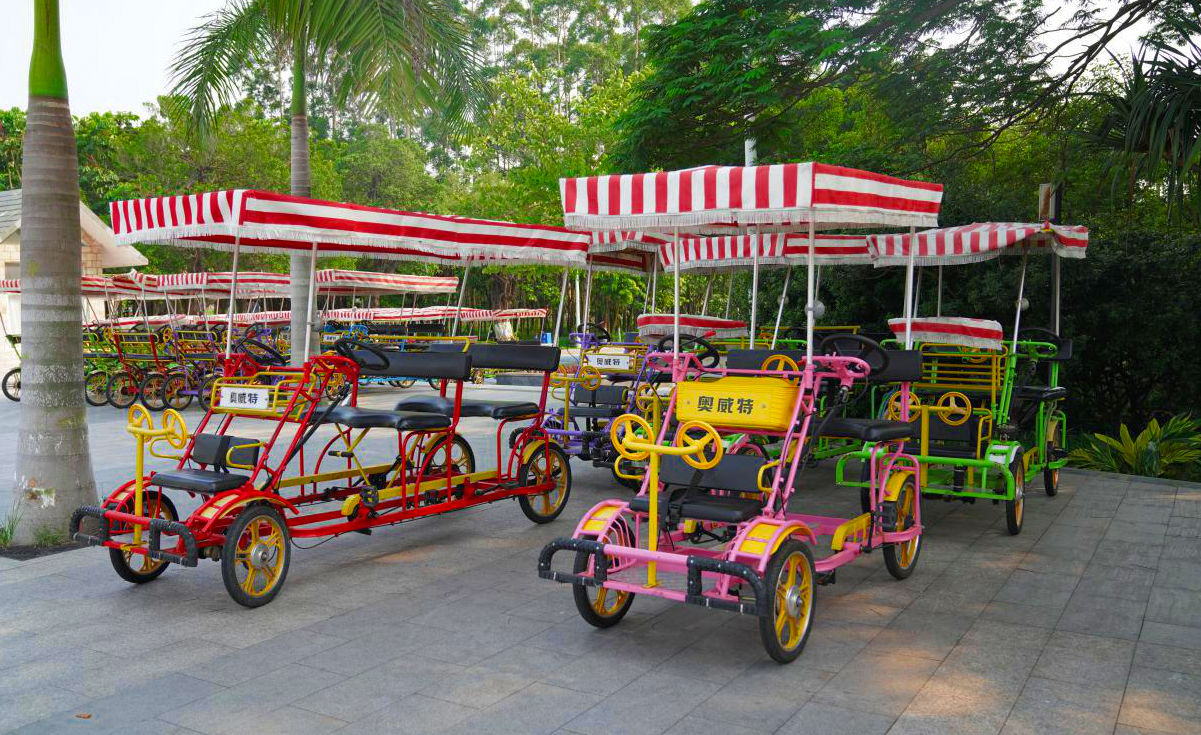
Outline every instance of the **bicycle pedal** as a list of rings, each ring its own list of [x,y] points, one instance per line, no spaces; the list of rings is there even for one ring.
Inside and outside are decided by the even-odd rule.
[[[828,585],[836,583],[836,570],[832,570],[830,571],[816,574],[816,581],[818,585]]]

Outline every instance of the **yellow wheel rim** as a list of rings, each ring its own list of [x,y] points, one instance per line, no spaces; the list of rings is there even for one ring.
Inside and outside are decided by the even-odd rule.
[[[899,499],[897,525],[897,531],[906,531],[914,525],[916,495],[915,488],[911,481],[904,485]],[[915,535],[912,539],[896,545],[897,560],[903,568],[909,567],[915,557],[920,537]]]
[[[625,604],[629,596],[628,592],[617,590],[613,590],[603,587],[595,588],[595,594],[590,588],[589,595],[593,611],[600,617],[611,617],[617,614]]]
[[[152,573],[167,562],[157,559],[151,559],[148,555],[135,553],[127,549],[121,553],[127,567],[134,572],[143,575]],[[177,520],[164,503],[160,502],[156,517],[172,521]]]
[[[1016,522],[1020,525],[1022,521],[1024,512],[1024,471],[1021,476],[1015,477],[1014,500],[1015,507],[1014,512]]]
[[[538,453],[531,463],[531,477],[534,482],[543,482],[549,479],[556,484],[553,488],[544,493],[531,496],[531,504],[540,515],[548,516],[557,511],[564,501],[565,495],[566,476],[561,458],[557,453],[544,450]]]
[[[281,575],[286,550],[283,530],[276,519],[266,516],[257,518],[245,528],[239,538],[235,555],[235,573],[238,579],[238,584],[245,593],[253,597],[261,597],[270,593],[278,583]]]
[[[813,580],[811,568],[805,555],[798,551],[790,555],[786,560],[776,585],[775,594],[775,632],[777,640],[785,650],[793,650],[799,645],[809,624],[813,606]]]

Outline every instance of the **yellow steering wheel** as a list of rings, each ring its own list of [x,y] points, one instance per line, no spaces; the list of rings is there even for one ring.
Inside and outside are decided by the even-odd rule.
[[[602,376],[598,369],[594,366],[585,364],[581,366],[576,378],[577,381],[580,385],[589,390],[596,390],[600,385],[602,380]]]
[[[720,461],[724,452],[723,443],[720,436],[712,426],[705,422],[697,420],[693,420],[684,423],[679,426],[673,441],[674,446],[683,448],[688,447],[694,450],[681,456],[693,468],[704,470],[716,466]],[[710,447],[714,448],[712,457],[706,457],[706,452]],[[701,437],[692,437],[689,432],[702,432]]]
[[[661,411],[662,404],[662,400],[653,386],[647,383],[644,383],[640,385],[635,394],[634,401],[634,407],[645,417],[655,417],[656,424]]]
[[[760,370],[765,371],[792,372],[801,372],[797,362],[789,356],[782,354],[773,354],[766,358],[762,364]],[[785,378],[795,384],[799,383],[799,376]]]
[[[611,442],[620,456],[629,461],[639,462],[648,459],[650,453],[646,450],[634,449],[627,444],[631,440],[643,443],[653,443],[655,439],[650,424],[640,416],[633,414],[624,414],[611,421],[609,430]]]
[[[961,392],[951,391],[940,396],[935,405],[941,420],[949,426],[959,426],[967,422],[972,414],[972,405],[968,396]]]
[[[902,421],[902,410],[903,394],[900,390],[891,395],[886,406],[886,416],[889,420],[898,421]],[[922,405],[919,397],[914,392],[909,392],[908,407],[907,415],[911,421]]]
[[[136,403],[130,406],[127,415],[127,429],[153,429],[153,420],[148,410],[141,404]]]
[[[177,410],[173,409],[168,409],[163,412],[162,427],[166,432],[162,439],[168,442],[170,446],[177,449],[181,449],[187,444],[188,438],[188,433],[185,420]]]

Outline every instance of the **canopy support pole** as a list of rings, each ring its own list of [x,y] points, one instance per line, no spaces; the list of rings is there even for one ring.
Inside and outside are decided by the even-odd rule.
[[[788,287],[789,288],[792,265],[790,264],[787,269],[785,278],[779,301],[774,330],[770,347],[775,350],[782,318],[782,314],[787,298]]]
[[[557,346],[559,343],[559,338],[561,325],[561,321],[564,308],[564,303],[566,298],[569,275],[569,267],[564,267],[563,276],[561,280],[560,296],[554,326],[554,339],[553,344]]]
[[[586,271],[585,292],[583,311],[583,318],[581,324],[583,335],[581,338],[581,349],[587,340],[589,332],[588,326],[590,319],[590,302],[593,279],[593,274],[592,263],[588,262]]]
[[[231,352],[232,346],[233,325],[235,305],[238,282],[238,269],[240,250],[240,235],[235,235],[233,247],[232,264],[232,279],[229,302],[227,313],[226,346],[225,352],[227,359]]]
[[[706,279],[706,284],[700,313],[703,317],[707,315],[707,310],[710,298],[713,279],[711,275],[710,277]]]
[[[312,343],[312,337],[315,327],[315,312],[317,307],[316,296],[316,269],[318,242],[313,241],[309,262],[309,273],[308,294],[306,305],[304,347],[303,358],[301,364],[309,359]],[[296,340],[292,338],[293,350]]]
[[[659,266],[657,260],[652,271],[650,293],[650,313],[656,313],[657,307],[657,277],[659,270]]]
[[[806,370],[811,369],[813,362],[815,334],[815,308],[816,280],[815,253],[816,239],[814,213],[811,208],[808,218],[808,230],[807,281],[806,330]]]
[[[912,323],[913,319],[912,306],[912,301],[916,247],[916,226],[911,226],[908,244],[909,254],[906,266],[906,275],[903,316],[906,322],[905,329],[905,350],[912,349]]]
[[[912,313],[915,319],[918,316],[920,303],[922,279],[924,268],[918,267],[916,270],[916,279],[913,297],[913,302]]]
[[[759,279],[759,237],[758,233],[753,233],[750,239],[752,250],[752,284],[749,339],[749,348],[754,350],[756,342],[757,312],[757,306]]]
[[[644,291],[644,303],[642,309],[642,313],[646,313],[650,302],[652,287],[653,272],[657,269],[657,255],[655,255],[656,260],[652,262],[652,271],[646,274],[646,287]]]
[[[673,302],[674,307],[673,324],[673,368],[678,370],[678,364],[680,341],[679,321],[680,313],[680,279],[679,264],[680,260],[679,231],[678,225],[674,230],[673,239],[673,267],[674,271]]]
[[[728,320],[730,317],[730,313],[732,302],[732,296],[735,277],[735,272],[731,270],[728,281],[726,304],[723,318]]]
[[[936,312],[936,316],[941,317],[942,308],[943,286],[943,265],[938,265],[938,282],[937,291]]]
[[[470,264],[464,266],[464,270],[456,308],[452,323],[451,331],[449,336],[453,337],[456,335],[459,322],[469,276]]]
[[[1051,270],[1052,291],[1051,295],[1052,307],[1052,315],[1051,326],[1052,330],[1056,335],[1060,335],[1061,323],[1061,259],[1059,255],[1053,253],[1052,257]]]
[[[1016,359],[1017,351],[1018,335],[1020,328],[1027,268],[1028,249],[1023,248],[1023,254],[1018,295],[1016,304],[1014,326],[1010,359]]]

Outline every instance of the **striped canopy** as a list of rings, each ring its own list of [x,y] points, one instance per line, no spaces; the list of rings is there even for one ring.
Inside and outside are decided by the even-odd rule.
[[[625,250],[621,251],[590,253],[588,257],[588,262],[594,270],[648,274],[655,264],[655,256],[651,253],[635,250]]]
[[[628,230],[603,230],[591,232],[591,238],[590,253],[601,253],[636,250],[648,252],[655,252],[661,246],[670,242],[669,238],[649,232]]]
[[[771,233],[756,235],[736,235],[680,238],[680,271],[712,272],[753,266],[757,249],[759,267],[777,267],[791,265],[805,266],[809,250],[809,238],[805,235]],[[816,265],[855,264],[862,265],[872,263],[865,236],[824,234],[817,234],[815,238],[814,256]],[[659,248],[659,261],[664,270],[674,268],[675,251],[670,243]]]
[[[241,247],[264,251],[288,253],[313,251],[323,255],[362,255],[380,258],[454,263],[479,258],[503,258],[520,262],[583,265],[590,236],[560,227],[519,224],[462,217],[426,214],[303,198],[263,191],[238,189],[213,192],[117,201],[110,204],[112,226],[117,244],[153,242],[177,245],[232,249],[236,239]]]
[[[1004,336],[1000,323],[993,320],[958,317],[914,317],[912,324],[912,337],[915,341],[951,344],[980,349],[1001,350]],[[897,337],[904,339],[906,334],[906,320],[902,318],[889,319],[888,326]]]
[[[359,293],[454,293],[458,286],[458,278],[334,269],[316,271],[317,292],[322,293],[342,294]],[[136,293],[139,289],[148,294],[170,294],[185,295],[209,293],[216,294],[228,294],[233,286],[234,276],[233,272],[208,272],[165,274],[147,274],[131,270],[131,273],[113,277],[115,284]],[[237,288],[240,296],[253,295],[290,296],[290,274],[251,271],[237,273]]]
[[[89,297],[110,297],[133,298],[141,296],[141,291],[137,286],[126,281],[117,282],[111,277],[100,275],[82,275],[81,280],[81,295]],[[0,280],[0,293],[13,294],[21,294],[21,287],[19,279]]]
[[[914,239],[908,234],[872,235],[867,239],[877,266],[905,265],[913,248],[914,264],[920,266],[970,263],[992,259],[1006,252],[1018,252],[1027,247],[1047,249],[1062,257],[1073,258],[1085,258],[1088,241],[1088,229],[1082,226],[1065,226],[1048,223],[1039,224],[1019,223],[976,223],[962,226],[927,230],[917,233]]]
[[[807,229],[810,222],[818,229],[870,226],[936,226],[942,195],[942,185],[925,182],[911,181],[854,169],[811,162],[746,167],[734,166],[706,166],[678,171],[560,179],[560,189],[565,225],[593,230],[646,229],[706,231],[714,226],[762,226],[798,231]]]
[[[712,316],[680,314],[679,319],[679,330],[681,335],[709,338],[728,339],[743,337],[747,335],[747,324],[743,321],[727,319]],[[648,339],[672,335],[676,315],[669,314],[642,314],[637,317],[636,323],[640,337]]]
[[[329,269],[316,272],[317,290],[322,293],[415,293],[424,294],[453,293],[458,289],[459,279],[453,276],[447,277]]]

